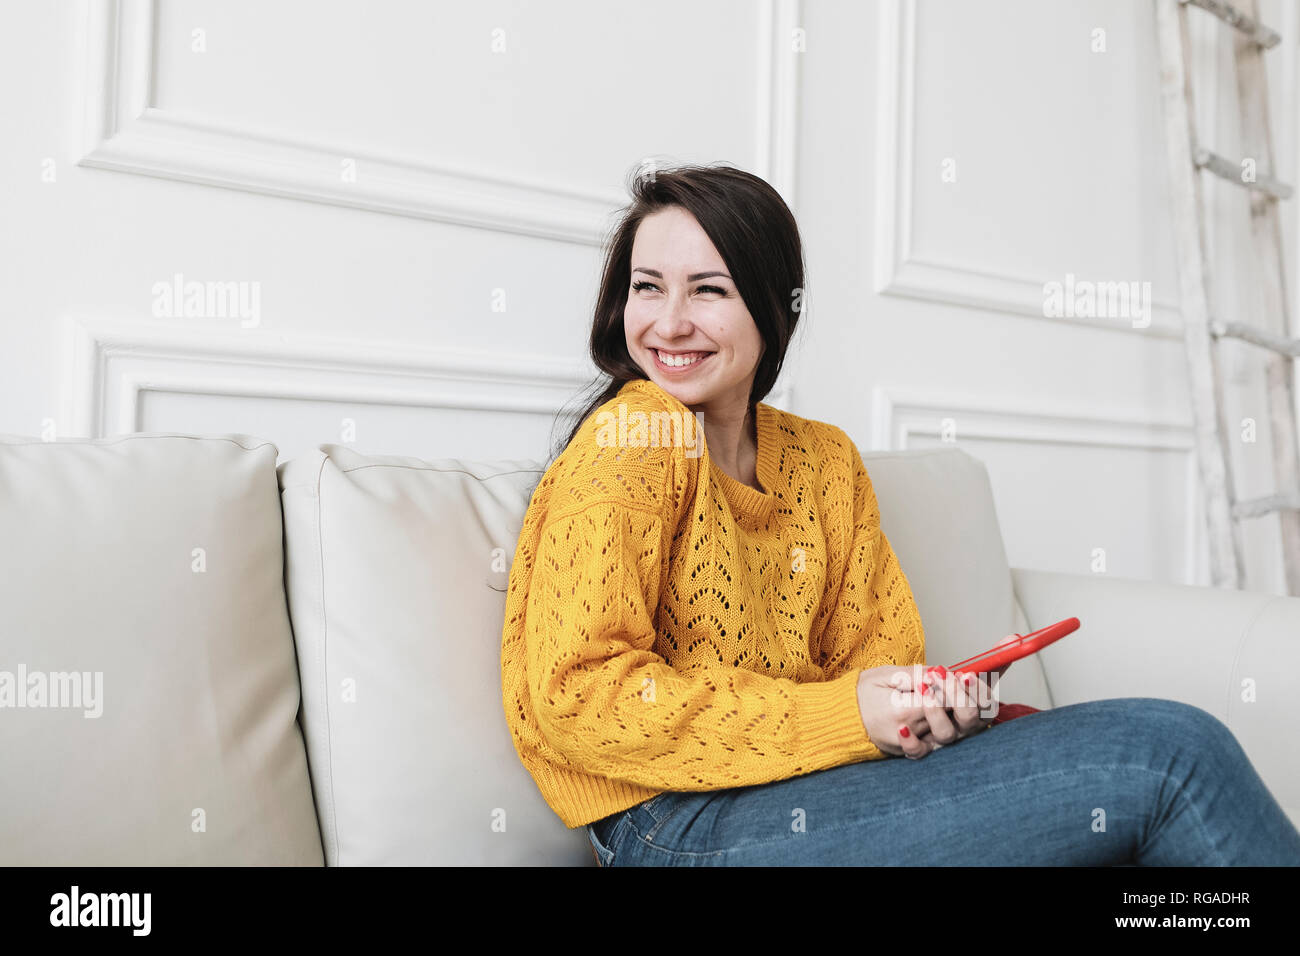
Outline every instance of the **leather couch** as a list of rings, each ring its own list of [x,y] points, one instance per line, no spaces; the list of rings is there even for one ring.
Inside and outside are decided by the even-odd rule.
[[[502,709],[499,667],[505,592],[517,534],[544,464],[528,459],[479,461],[367,455],[333,444],[278,464],[275,445],[253,436],[140,433],[105,439],[49,442],[18,436],[0,438],[0,865],[239,865],[594,864],[585,830],[564,828],[515,756]],[[1300,598],[1009,568],[986,469],[965,451],[950,448],[863,453],[880,503],[883,524],[921,608],[929,660],[952,664],[1005,636],[1076,615],[1080,631],[1012,668],[1002,683],[1001,699],[1043,707],[1115,696],[1161,696],[1199,705],[1229,725],[1292,820],[1300,823],[1300,760],[1280,741],[1288,726],[1289,675],[1300,661]]]

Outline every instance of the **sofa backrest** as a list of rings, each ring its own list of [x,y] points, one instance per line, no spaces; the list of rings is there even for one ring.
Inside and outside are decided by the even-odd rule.
[[[949,665],[982,652],[1007,635],[1028,632],[1026,617],[1015,595],[987,469],[981,461],[958,447],[862,452],[862,456],[876,494],[881,516],[881,525],[912,588],[926,636],[927,662]],[[999,683],[998,699],[1047,709],[1052,703],[1039,657],[1035,655],[1016,663]]]
[[[302,717],[328,865],[423,864],[586,864],[592,861],[589,843],[581,830],[569,831],[546,804],[515,753],[503,712],[500,655],[508,572],[528,501],[544,470],[533,460],[479,462],[362,455],[344,446],[328,445],[280,465],[287,556],[286,583],[297,643],[304,707]]]
[[[321,865],[323,854],[297,713],[300,697],[283,585],[282,538],[274,446],[258,438],[141,433],[111,439],[56,441],[0,436],[0,865]]]

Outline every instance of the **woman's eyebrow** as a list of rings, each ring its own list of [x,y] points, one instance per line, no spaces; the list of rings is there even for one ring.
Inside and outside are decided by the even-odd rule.
[[[730,276],[723,272],[715,271],[691,274],[687,278],[688,281],[695,281],[703,278],[714,277],[721,277],[731,280]],[[663,278],[662,273],[657,270],[639,267],[634,267],[633,272],[642,272],[661,279]]]

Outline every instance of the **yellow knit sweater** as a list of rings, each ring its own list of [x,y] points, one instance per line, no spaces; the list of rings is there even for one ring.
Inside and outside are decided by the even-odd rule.
[[[924,631],[908,582],[881,528],[876,497],[859,452],[842,429],[758,402],[756,409],[758,490],[734,479],[711,461],[699,422],[687,407],[652,381],[631,380],[585,422],[536,487],[525,517],[510,572],[502,646],[503,705],[517,753],[548,803],[568,827],[576,827],[632,806],[666,790],[703,791],[762,784],[845,764],[884,757],[863,728],[855,690],[860,669],[924,662]]]

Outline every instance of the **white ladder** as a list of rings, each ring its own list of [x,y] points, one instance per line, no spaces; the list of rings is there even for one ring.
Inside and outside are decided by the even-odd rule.
[[[1280,521],[1286,593],[1300,596],[1300,466],[1292,359],[1300,355],[1300,339],[1290,338],[1278,202],[1292,196],[1291,188],[1273,178],[1274,160],[1268,113],[1268,91],[1263,53],[1281,41],[1278,34],[1258,22],[1256,0],[1241,0],[1236,7],[1217,0],[1155,0],[1162,98],[1177,249],[1181,308],[1195,425],[1195,444],[1208,522],[1212,580],[1215,587],[1244,587],[1240,520],[1276,512]],[[1243,501],[1235,497],[1221,370],[1215,346],[1227,336],[1267,349],[1266,378],[1276,494]],[[1253,257],[1261,269],[1259,322],[1224,321],[1210,315],[1211,291],[1199,173],[1208,171],[1249,190]],[[1244,159],[1237,164],[1209,150],[1196,141],[1189,62],[1188,4],[1202,8],[1236,29],[1234,48]]]

